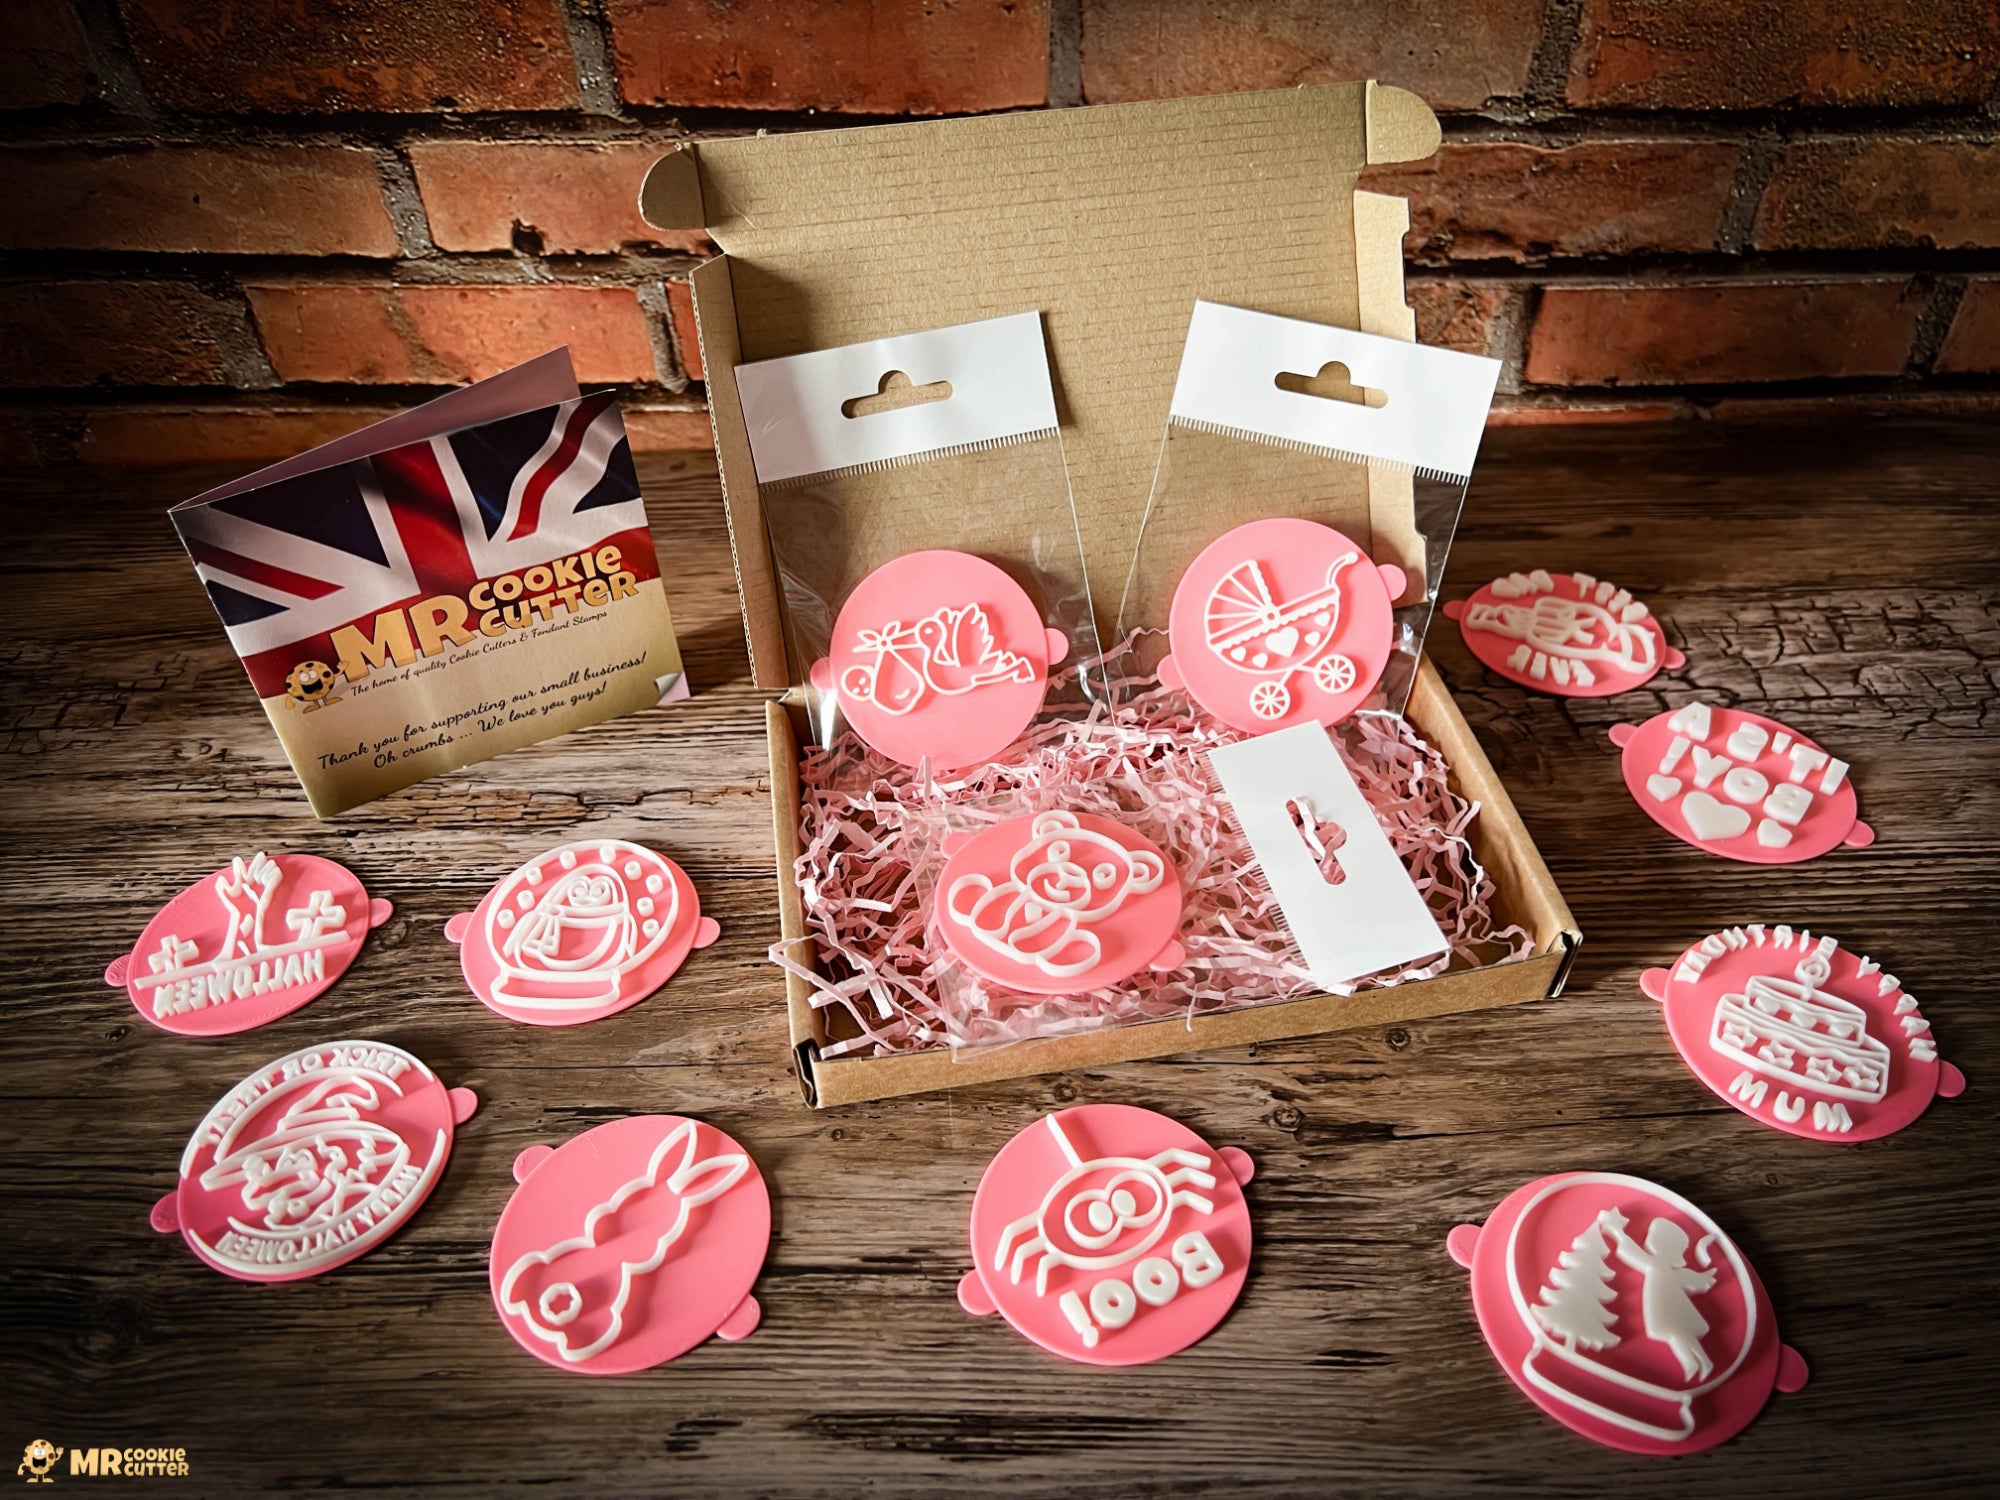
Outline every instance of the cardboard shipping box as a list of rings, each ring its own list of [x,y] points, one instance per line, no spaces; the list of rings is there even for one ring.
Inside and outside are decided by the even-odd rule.
[[[1369,82],[1272,92],[692,143],[661,159],[643,183],[641,211],[657,228],[706,230],[725,253],[693,272],[695,306],[754,680],[787,696],[767,706],[783,937],[812,961],[797,881],[802,663],[789,659],[783,605],[733,373],[737,364],[1039,308],[1044,318],[1086,567],[1093,579],[1123,580],[1130,566],[1191,310],[1199,298],[1406,339],[1415,337],[1401,282],[1405,202],[1354,190],[1364,165],[1424,158],[1440,141],[1435,117],[1415,95]],[[984,1050],[823,1059],[824,1021],[803,981],[787,978],[791,1036],[807,1100],[825,1106],[1056,1070],[1521,1002],[1558,994],[1581,934],[1518,815],[1440,680],[1426,662],[1408,704],[1411,723],[1450,760],[1458,789],[1483,805],[1471,842],[1499,888],[1498,913],[1534,934],[1529,958],[1346,997],[1319,996],[1214,1015],[1028,1041]],[[1371,547],[1386,561],[1403,550],[1411,501],[1407,474],[1370,470]],[[1095,601],[1102,636],[1111,640],[1118,590],[1099,587]],[[1169,578],[1142,580],[1147,596],[1169,596]]]

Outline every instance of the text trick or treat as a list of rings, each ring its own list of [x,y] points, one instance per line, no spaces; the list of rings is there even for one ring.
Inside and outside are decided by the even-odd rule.
[[[949,951],[975,973],[997,984],[1035,994],[1070,994],[1120,982],[1145,968],[1173,969],[1184,956],[1175,934],[1181,919],[1182,894],[1178,878],[1161,850],[1137,830],[1098,814],[1055,811],[1009,819],[957,843],[938,881],[935,923]]]
[[[1017,1134],[991,1161],[974,1196],[970,1230],[974,1269],[959,1281],[958,1300],[975,1317],[1000,1313],[1018,1332],[1055,1354],[1084,1363],[1115,1366],[1160,1360],[1200,1340],[1225,1317],[1241,1292],[1251,1253],[1251,1222],[1241,1186],[1254,1174],[1249,1156],[1234,1147],[1217,1150],[1178,1122],[1152,1111],[1124,1105],[1088,1105],[1046,1116]]]
[[[304,1048],[268,1063],[223,1095],[192,1135],[181,1160],[179,1187],[153,1207],[151,1225],[163,1234],[177,1230],[199,1259],[230,1276],[248,1281],[289,1281],[322,1273],[365,1253],[402,1226],[436,1186],[451,1150],[455,1126],[472,1116],[478,1101],[468,1088],[447,1088],[427,1066],[409,1053],[386,1043],[356,1040]]]
[[[176,506],[171,518],[315,809],[322,817],[436,773],[687,693],[644,506],[614,395],[580,395],[564,349]]]
[[[541,853],[492,886],[472,913],[459,913],[446,924],[446,938],[460,945],[462,974],[475,995],[497,1013],[531,1025],[565,1026],[601,1019],[638,1003],[666,983],[694,950],[714,944],[721,932],[715,920],[702,914],[692,882],[677,863],[647,848],[620,840],[595,839],[567,843]]]
[[[391,903],[369,897],[358,879],[342,866],[314,855],[254,853],[184,889],[150,920],[131,953],[114,961],[104,972],[107,984],[125,988],[141,1016],[165,1030],[196,1036],[224,1035],[263,1025],[303,1006],[333,984],[357,957],[366,933],[389,919]]]
[[[1793,863],[1813,858],[1841,845],[1863,847],[1874,841],[1874,831],[1860,819],[1848,763],[1781,723],[1751,712],[1697,701],[1658,714],[1640,725],[1613,725],[1609,736],[1622,750],[1621,769],[1629,791],[1648,816],[1681,839],[1711,853],[1748,863]]]
[[[1444,613],[1458,622],[1467,647],[1489,669],[1521,685],[1564,697],[1607,697],[1639,688],[1663,669],[1684,666],[1685,655],[1667,643],[1663,631],[1647,605],[1613,583],[1582,572],[1553,573],[1539,568],[1495,578],[1466,600],[1446,603]]]
[[[523,1349],[557,1368],[590,1376],[629,1373],[672,1360],[710,1337],[739,1340],[755,1330],[762,1314],[751,1289],[764,1261],[770,1237],[770,1198],[755,1164],[739,1144],[710,1125],[677,1116],[639,1116],[607,1122],[556,1146],[529,1146],[513,1164],[518,1186],[496,1225],[489,1258],[492,1297],[503,1326]]]
[[[1765,1288],[1736,1245],[1703,1211],[1678,1194],[1639,1178],[1610,1172],[1572,1172],[1540,1179],[1515,1190],[1481,1226],[1461,1225],[1448,1236],[1449,1253],[1470,1272],[1476,1318],[1496,1360],[1529,1399],[1561,1424],[1601,1444],[1638,1453],[1666,1455],[1699,1451],[1727,1440],[1757,1416],[1773,1390],[1796,1391],[1807,1382],[1806,1362],[1782,1342]]]
[[[1900,1130],[1920,1117],[1935,1097],[1955,1097],[1967,1087],[1963,1072],[1940,1058],[1930,1022],[1898,978],[1865,955],[1848,951],[1832,938],[1782,924],[1749,923],[1713,933],[1687,949],[1670,969],[1648,968],[1642,977],[1643,993],[1662,1004],[1669,1033],[1689,1068],[1709,1089],[1742,1112],[1774,1128],[1810,1139],[1851,1142],[1874,1139]]]

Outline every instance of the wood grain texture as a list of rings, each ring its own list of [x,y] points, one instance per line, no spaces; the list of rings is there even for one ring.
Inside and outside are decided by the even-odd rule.
[[[21,477],[5,485],[14,542],[0,557],[11,617],[0,689],[0,898],[10,939],[0,1117],[1,1444],[185,1446],[196,1477],[150,1490],[211,1495],[340,1488],[444,1494],[929,1494],[1719,1494],[1936,1495],[1988,1488],[2000,1459],[2000,1268],[1993,1203],[2000,1048],[1989,910],[1999,868],[2000,435],[1989,423],[1827,428],[1508,429],[1488,439],[1446,593],[1517,567],[1586,568],[1652,601],[1691,665],[1614,702],[1538,698],[1484,674],[1443,624],[1433,650],[1588,934],[1568,995],[1556,1002],[814,1114],[789,1078],[781,982],[762,954],[776,930],[761,695],[749,685],[713,471],[700,459],[642,465],[695,699],[572,735],[314,823],[161,511],[210,475]],[[1746,1247],[1815,1378],[1721,1450],[1669,1463],[1635,1461],[1579,1442],[1534,1412],[1487,1355],[1443,1236],[1534,1175],[1590,1165],[1653,1176],[1698,1200]],[[1202,1345],[1160,1366],[1115,1374],[1068,1366],[955,1306],[971,1190],[992,1152],[1047,1107],[1097,1099],[1148,1104],[1255,1155],[1256,1266],[1238,1310]],[[621,1381],[570,1378],[518,1352],[491,1312],[484,1254],[517,1151],[632,1111],[697,1113],[751,1146],[772,1186],[776,1228],[757,1335]],[[398,1042],[483,1098],[433,1199],[386,1246],[331,1276],[279,1288],[232,1283],[145,1227],[188,1132],[220,1091],[269,1056],[340,1034]],[[1973,1088],[1892,1139],[1836,1148],[1774,1134],[1719,1103],[1685,1073],[1636,977],[1716,926],[1761,918],[1849,936],[1905,978]],[[572,1032],[510,1026],[466,996],[441,924],[522,857],[578,828],[653,843],[689,869],[724,936],[645,1005]],[[333,992],[263,1031],[202,1043],[154,1032],[99,977],[167,894],[253,846],[335,856],[398,908]],[[1699,692],[1779,716],[1848,757],[1878,844],[1778,872],[1715,861],[1668,839],[1625,797],[1605,728]]]

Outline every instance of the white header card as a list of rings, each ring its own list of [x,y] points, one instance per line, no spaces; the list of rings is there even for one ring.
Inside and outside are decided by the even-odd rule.
[[[1356,460],[1375,459],[1450,478],[1469,478],[1500,369],[1496,360],[1203,301],[1196,303],[1173,397],[1171,418],[1184,424],[1319,450]],[[1379,406],[1281,387],[1280,376],[1311,380],[1330,364],[1344,365],[1352,384],[1383,395]]]
[[[737,366],[735,375],[758,480],[765,484],[1021,440],[1055,431],[1057,420],[1040,313],[1029,312]],[[881,395],[893,373],[930,398],[886,410],[855,411],[855,402]]]

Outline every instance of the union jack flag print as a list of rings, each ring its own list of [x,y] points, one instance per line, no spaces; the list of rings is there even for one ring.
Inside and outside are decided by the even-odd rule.
[[[619,548],[619,567],[642,583],[660,575],[622,421],[613,393],[605,392],[415,442],[172,512],[175,524],[232,642],[262,698],[284,693],[287,673],[302,661],[334,662],[333,632],[437,596],[465,596],[475,585],[607,544]]]

